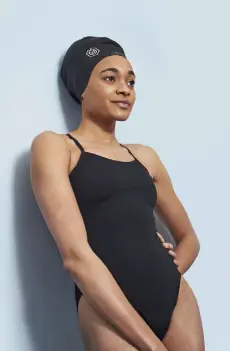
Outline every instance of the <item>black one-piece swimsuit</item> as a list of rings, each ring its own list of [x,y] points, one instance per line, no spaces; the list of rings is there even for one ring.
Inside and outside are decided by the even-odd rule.
[[[81,156],[76,166],[69,175],[70,181],[78,203],[86,229],[89,245],[95,253],[103,262],[109,270],[130,303],[161,341],[168,329],[172,314],[177,302],[181,277],[173,258],[163,246],[157,235],[155,220],[153,211],[156,204],[157,196],[156,188],[148,171],[135,157],[127,147],[126,148],[133,157],[133,161],[118,161],[85,151],[79,142],[72,135],[67,134],[81,150]],[[82,293],[75,284],[75,297],[77,306]]]

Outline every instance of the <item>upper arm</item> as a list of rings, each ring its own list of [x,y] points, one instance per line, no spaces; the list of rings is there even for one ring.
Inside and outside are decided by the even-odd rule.
[[[74,194],[70,183],[68,173],[70,153],[64,139],[60,135],[50,132],[44,132],[39,135],[33,140],[31,148],[30,165],[30,175],[33,191],[37,202],[48,227],[56,242],[62,257],[65,261],[74,256],[78,256],[88,247],[86,231],[84,223]]]
[[[143,151],[145,154],[146,162],[149,166],[150,173],[152,174],[157,191],[157,196],[156,211],[159,216],[166,224],[177,243],[182,240],[185,235],[190,234],[196,235],[193,228],[187,213],[183,205],[179,199],[175,191],[170,177],[166,168],[158,155],[155,150],[149,147],[145,147]]]

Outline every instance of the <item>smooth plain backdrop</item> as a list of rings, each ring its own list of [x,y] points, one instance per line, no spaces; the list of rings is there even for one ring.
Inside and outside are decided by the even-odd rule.
[[[29,149],[34,136],[46,129],[62,133],[77,127],[79,109],[59,85],[58,69],[62,55],[73,41],[87,35],[106,36],[116,40],[124,47],[137,75],[137,101],[129,121],[117,125],[117,136],[121,142],[143,143],[154,147],[167,168],[176,191],[187,211],[201,243],[200,255],[186,276],[196,295],[200,306],[208,351],[227,350],[229,346],[229,295],[229,247],[230,242],[229,223],[230,173],[229,158],[230,106],[229,102],[230,84],[229,14],[230,6],[228,0],[160,1],[117,1],[113,3],[104,0],[79,2],[71,0],[61,1],[0,0],[0,58],[1,174],[0,192],[1,198],[0,279],[0,349],[10,351],[45,351],[82,350],[74,301],[73,283],[62,267],[60,256],[35,203],[29,180]]]

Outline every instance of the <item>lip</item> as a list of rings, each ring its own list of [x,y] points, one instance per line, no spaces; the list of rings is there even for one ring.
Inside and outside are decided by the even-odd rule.
[[[121,107],[126,108],[131,106],[131,103],[129,101],[125,100],[115,100],[117,101],[112,101],[112,103],[114,103]]]

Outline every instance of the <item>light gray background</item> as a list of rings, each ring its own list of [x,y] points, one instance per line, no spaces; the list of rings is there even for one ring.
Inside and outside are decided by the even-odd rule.
[[[89,2],[47,0],[33,1],[0,0],[0,41],[1,47],[0,64],[1,168],[1,183],[0,288],[1,311],[0,316],[0,348],[9,351],[47,351],[80,350],[72,282],[64,270],[57,250],[52,238],[48,232],[34,201],[29,180],[29,147],[34,136],[45,129],[64,132],[76,126],[77,111],[74,103],[60,91],[57,76],[58,64],[63,53],[74,40],[87,35],[108,36],[118,41],[124,46],[137,74],[137,102],[129,122],[117,125],[117,134],[121,142],[144,143],[155,148],[168,169],[177,193],[188,212],[200,240],[201,250],[199,257],[186,276],[195,292],[201,309],[208,351],[225,350],[229,349],[229,295],[229,190],[230,112],[229,101],[230,85],[229,14],[230,6],[228,0],[158,1],[117,1],[113,3],[103,0]]]

